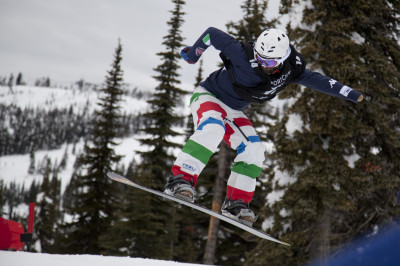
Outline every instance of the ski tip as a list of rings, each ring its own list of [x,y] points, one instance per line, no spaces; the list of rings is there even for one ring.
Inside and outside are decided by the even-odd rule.
[[[108,172],[107,174],[108,178],[115,180],[118,180],[125,179],[124,177],[113,172]]]
[[[115,176],[116,174],[112,172],[108,172],[106,175],[110,178],[116,177]]]
[[[269,237],[270,238],[265,238],[264,236],[264,239],[278,243],[285,246],[289,247],[293,246],[289,243],[285,242],[278,239],[276,239],[268,235]]]
[[[118,174],[112,172],[108,172],[107,174],[108,178],[114,181],[121,182],[119,183],[124,183],[130,185],[134,184],[133,182],[125,177]]]

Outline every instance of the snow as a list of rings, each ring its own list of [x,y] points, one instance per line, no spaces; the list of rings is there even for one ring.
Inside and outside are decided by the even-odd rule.
[[[26,108],[40,108],[50,110],[57,108],[59,109],[73,107],[75,112],[87,107],[89,112],[93,112],[97,106],[97,104],[100,93],[92,89],[88,89],[80,90],[72,84],[68,87],[61,88],[47,87],[25,86],[14,86],[12,91],[6,86],[0,86],[0,103],[7,104],[13,104],[23,109]],[[122,112],[131,113],[135,113],[139,111],[143,111],[147,106],[147,102],[144,100],[139,100],[135,98],[127,96],[124,96],[121,104],[122,108]]]
[[[267,230],[272,228],[274,224],[275,219],[273,218],[275,217],[271,216],[267,218],[263,221],[262,226],[262,230],[267,231]]]
[[[51,110],[57,108],[67,108],[74,107],[74,111],[80,111],[86,107],[91,114],[97,107],[99,92],[93,89],[88,88],[81,90],[77,89],[76,85],[72,84],[63,88],[46,87],[24,86],[14,86],[12,90],[5,86],[0,86],[0,103],[9,105],[13,104],[21,108],[39,108],[47,110]],[[0,157],[0,179],[6,180],[6,183],[15,181],[26,186],[30,186],[33,181],[37,181],[41,179],[43,175],[29,175],[28,170],[30,162],[28,153],[23,155],[10,155]],[[35,152],[35,161],[37,165],[47,157],[51,159],[52,163],[61,161],[66,150],[68,155],[67,168],[58,174],[62,181],[62,188],[64,188],[69,182],[76,157],[82,150],[84,145],[83,140],[76,144],[74,154],[72,144],[64,144],[59,149],[53,150],[39,151]],[[116,148],[117,153],[124,156],[121,162],[127,166],[134,157],[137,161],[139,157],[134,155],[134,151],[141,150],[138,140],[133,137],[115,140],[119,144]],[[127,113],[134,113],[143,112],[147,107],[147,102],[143,99],[141,100],[125,95],[121,102],[121,111]]]
[[[286,126],[286,130],[289,137],[291,138],[293,137],[295,132],[297,131],[301,132],[303,126],[303,122],[300,115],[298,114],[291,114],[288,116],[288,120],[285,126]]]
[[[360,44],[360,45],[365,43],[365,38],[363,38],[360,34],[356,32],[352,32],[352,38],[351,38],[356,44]]]
[[[282,208],[279,213],[280,216],[282,217],[286,217],[290,215],[291,215],[292,212],[289,210],[289,211],[284,208]]]
[[[333,183],[332,186],[335,190],[336,191],[340,191],[340,184],[336,183]]]
[[[275,202],[279,201],[284,194],[285,190],[273,190],[272,192],[267,195],[267,202],[271,207]]]
[[[75,84],[63,85],[63,88],[26,86],[14,86],[12,90],[5,86],[0,86],[0,104],[12,104],[21,108],[40,108],[48,111],[57,108],[67,108],[74,107],[74,112],[81,112],[86,107],[91,114],[96,109],[99,96],[99,92],[92,88],[78,89]],[[45,162],[50,158],[52,166],[60,163],[66,152],[67,156],[66,167],[57,174],[61,182],[61,192],[65,191],[66,187],[70,182],[74,168],[74,164],[78,155],[83,151],[84,143],[83,139],[75,144],[64,143],[59,149],[47,150],[40,150],[35,152],[35,169],[37,170]],[[14,155],[0,156],[0,180],[4,180],[5,184],[15,182],[17,185],[24,186],[27,190],[33,182],[40,183],[43,178],[43,174],[39,173],[28,174],[28,170],[31,162],[29,154]],[[117,146],[115,148],[116,153],[123,156],[120,164],[125,166],[125,169],[134,158],[136,162],[140,162],[140,157],[136,151],[144,151],[145,147],[141,146],[138,140],[139,136],[131,136],[131,137],[120,139],[116,139]],[[121,111],[125,113],[132,114],[144,111],[147,107],[147,103],[145,99],[139,100],[126,94],[121,102]],[[28,206],[22,204],[14,209],[15,213],[22,216],[27,216]],[[186,111],[183,107],[180,112]]]
[[[10,251],[0,251],[0,264],[6,266],[19,266],[23,265],[36,266],[55,266],[53,265],[62,266],[107,266],[111,265],[116,266],[130,266],[134,265],[147,266],[183,266],[188,265],[194,266],[199,264],[180,263],[178,262],[139,258],[121,257],[90,255],[53,255],[41,253],[16,252]]]
[[[6,183],[16,182],[18,184],[24,184],[25,188],[29,188],[33,181],[41,182],[43,175],[41,174],[28,174],[28,170],[30,162],[30,157],[28,153],[23,155],[9,155],[0,157],[0,179],[6,180]],[[35,152],[35,160],[37,165],[44,161],[46,158],[50,158],[53,164],[61,161],[64,155],[65,151],[67,151],[68,156],[66,168],[58,173],[58,177],[61,181],[61,191],[64,191],[66,187],[69,183],[74,169],[73,168],[77,156],[83,149],[84,143],[83,140],[76,144],[75,149],[75,153],[72,152],[73,144],[63,144],[60,149]],[[143,147],[139,143],[138,139],[133,136],[132,137],[121,139],[116,139],[117,146],[115,148],[115,152],[119,155],[125,156],[121,160],[121,164],[127,167],[134,158],[136,162],[140,162],[140,157],[136,151],[143,151]]]
[[[306,8],[310,9],[312,6],[312,2],[311,0],[308,0],[304,1],[295,1],[292,6],[288,14],[285,14],[281,16],[278,23],[284,28],[289,24],[289,26],[293,29],[297,27],[299,27],[303,29],[308,29],[312,31],[315,30],[315,25],[312,25],[312,27],[306,26],[306,25],[302,23],[303,16],[303,12]]]
[[[370,149],[370,153],[374,155],[375,155],[379,154],[380,150],[380,148],[376,147],[371,147]]]
[[[323,144],[322,143],[322,147],[324,150],[328,150],[329,148],[329,143],[331,138],[329,137],[323,138],[321,135],[319,136]]]
[[[137,152],[138,151],[145,151],[139,142],[139,139],[134,136],[131,137],[122,139],[116,139],[116,143],[118,143],[118,144],[115,148],[116,155],[117,154],[125,156],[121,159],[121,163],[125,165],[126,167],[134,158],[136,162],[140,162],[140,157]]]
[[[268,142],[263,142],[263,147],[264,145],[267,154],[270,154],[274,152],[275,146],[273,142],[271,141],[266,141]]]
[[[277,184],[282,187],[285,186],[287,186],[296,182],[296,180],[298,179],[294,178],[286,172],[285,171],[283,172],[278,169],[278,167],[275,167],[274,172],[275,174],[273,182],[274,185]]]
[[[278,166],[275,166],[274,171],[274,177],[272,181],[272,191],[267,195],[266,200],[266,205],[272,206],[274,203],[280,200],[284,194],[286,190],[286,187],[296,182],[298,178],[295,178],[291,175],[284,171],[280,171]],[[263,227],[264,229],[264,224]]]
[[[28,174],[28,171],[30,163],[30,154],[25,154],[23,155],[9,155],[0,157],[0,179],[4,179],[6,183],[14,182],[18,184],[24,184],[25,188],[29,188],[33,182],[41,182],[43,175],[41,174]],[[50,158],[53,163],[61,161],[66,149],[68,152],[68,159],[66,168],[60,172],[58,176],[61,181],[61,187],[63,191],[68,184],[72,175],[73,167],[76,157],[83,148],[83,141],[78,143],[77,142],[75,155],[72,152],[72,144],[63,144],[59,150],[39,151],[35,152],[36,167],[47,158]]]
[[[345,155],[343,156],[346,161],[347,161],[348,165],[350,168],[354,168],[355,167],[355,163],[362,157],[356,153],[354,153],[352,154],[347,156]]]

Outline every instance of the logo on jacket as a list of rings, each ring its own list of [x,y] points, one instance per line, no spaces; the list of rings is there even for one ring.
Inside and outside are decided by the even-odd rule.
[[[337,83],[337,81],[333,79],[330,79],[329,82],[332,89],[333,87],[333,85]]]
[[[351,88],[347,86],[343,86],[340,91],[340,94],[346,97],[348,97],[349,93],[353,90]]]
[[[275,90],[279,87],[282,86],[291,73],[291,70],[281,76],[279,79],[272,81],[271,80],[271,85],[276,86],[271,89]]]
[[[211,44],[210,38],[210,34],[209,33],[205,36],[204,36],[203,40],[202,38],[204,44],[208,46],[212,45]]]
[[[296,56],[296,65],[302,65],[302,64],[301,60],[299,56]]]
[[[195,52],[197,56],[201,56],[202,54],[205,50],[203,48],[199,47],[197,47],[195,51]]]

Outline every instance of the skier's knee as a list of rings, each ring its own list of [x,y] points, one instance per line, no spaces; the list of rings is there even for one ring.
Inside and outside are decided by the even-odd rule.
[[[255,161],[254,165],[255,164],[261,167],[262,166],[265,159],[265,148],[262,142],[255,142],[257,143],[252,143],[252,146],[254,146]]]
[[[210,129],[213,130],[221,131],[225,132],[225,126],[221,117],[215,116],[217,117],[211,116],[207,116],[209,117],[204,117],[199,121],[198,126],[196,130]]]
[[[264,145],[260,142],[253,142],[255,143],[250,143],[242,148],[242,149],[238,148],[238,152],[237,159],[239,161],[243,161],[249,164],[253,164],[262,167],[263,163],[265,159],[265,149]]]

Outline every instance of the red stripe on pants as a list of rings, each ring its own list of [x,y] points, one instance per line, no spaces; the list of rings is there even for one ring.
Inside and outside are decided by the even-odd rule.
[[[240,127],[245,126],[250,126],[254,127],[253,126],[250,120],[246,118],[235,118],[234,121],[235,124]]]
[[[231,147],[230,137],[235,133],[233,129],[229,124],[225,124],[225,134],[223,138],[226,143]]]
[[[181,167],[174,165],[171,170],[173,175],[174,176],[178,176],[176,175],[182,174],[185,176],[182,178],[188,181],[193,181],[193,188],[196,185],[198,177],[197,175],[191,175],[181,170]]]
[[[225,118],[227,115],[226,111],[222,108],[219,104],[211,102],[204,102],[206,103],[202,103],[197,111],[197,118],[198,116],[197,126],[198,126],[200,121],[203,116],[203,113],[209,111],[216,111],[220,113],[222,118]]]
[[[227,185],[227,190],[226,197],[230,199],[230,200],[234,200],[243,199],[244,201],[244,203],[248,203],[252,200],[254,192],[247,192],[236,188],[230,187],[232,186]]]

